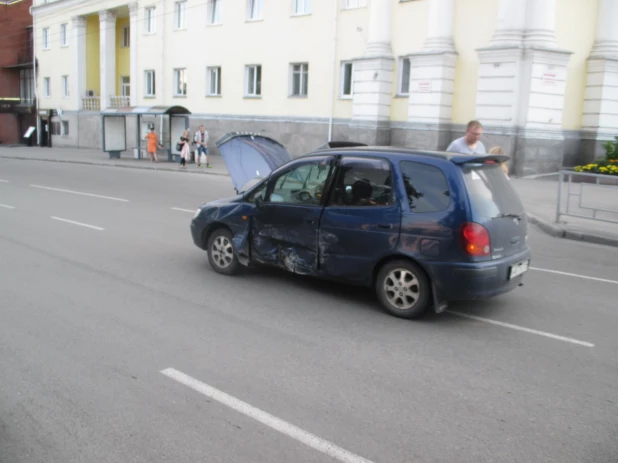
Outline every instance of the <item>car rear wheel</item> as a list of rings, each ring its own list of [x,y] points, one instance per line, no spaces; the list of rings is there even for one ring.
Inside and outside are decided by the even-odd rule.
[[[430,287],[428,279],[422,270],[414,263],[404,260],[397,260],[385,264],[378,273],[375,285],[376,292],[382,304],[389,313],[400,318],[418,318],[424,314],[430,300]]]
[[[234,251],[232,243],[232,235],[230,231],[224,228],[219,228],[211,233],[208,240],[208,255],[210,264],[214,270],[218,273],[226,275],[233,275],[239,272],[239,263]]]

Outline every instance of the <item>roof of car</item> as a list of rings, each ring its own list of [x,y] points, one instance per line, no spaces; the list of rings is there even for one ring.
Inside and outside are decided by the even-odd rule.
[[[448,152],[424,150],[403,147],[385,146],[360,146],[356,147],[335,148],[327,149],[320,149],[307,154],[307,155],[324,154],[333,152],[342,153],[353,153],[356,155],[373,155],[377,153],[384,154],[391,156],[402,156],[417,155],[426,156],[448,160],[456,156],[461,156],[460,154]]]

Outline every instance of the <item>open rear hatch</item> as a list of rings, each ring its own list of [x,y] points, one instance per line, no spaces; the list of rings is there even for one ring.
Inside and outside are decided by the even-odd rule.
[[[519,253],[527,249],[527,227],[528,223],[523,204],[508,178],[501,169],[500,163],[509,158],[505,156],[494,156],[472,157],[462,156],[451,159],[454,163],[459,164],[462,170],[465,183],[475,222],[486,228],[489,234],[491,249],[488,258],[497,259]]]

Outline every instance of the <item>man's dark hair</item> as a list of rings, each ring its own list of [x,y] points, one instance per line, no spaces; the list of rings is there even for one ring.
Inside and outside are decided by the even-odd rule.
[[[472,120],[467,124],[467,128],[466,130],[468,131],[474,128],[478,127],[482,128],[483,127],[481,123],[480,122],[476,120]]]

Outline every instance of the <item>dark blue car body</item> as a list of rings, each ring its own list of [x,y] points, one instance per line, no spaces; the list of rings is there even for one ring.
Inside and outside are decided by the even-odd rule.
[[[257,263],[277,266],[294,273],[367,286],[375,286],[377,273],[389,261],[407,259],[423,270],[431,288],[430,300],[437,312],[443,311],[449,301],[492,297],[512,290],[522,283],[523,276],[529,265],[530,253],[527,243],[527,219],[520,201],[498,164],[508,158],[498,156],[467,156],[402,148],[357,146],[321,149],[293,160],[276,141],[258,135],[230,134],[220,141],[220,148],[237,190],[256,173],[265,177],[235,196],[207,203],[198,210],[191,224],[192,241],[201,249],[208,250],[209,235],[215,230],[224,228],[230,231],[235,255],[242,266]],[[392,181],[384,189],[384,195],[392,198],[372,207],[333,204],[335,182],[346,168],[365,159],[392,171]],[[288,172],[296,172],[305,162],[329,171],[324,183],[315,188],[315,204],[290,204],[274,201],[273,189]],[[486,235],[487,243],[484,252],[466,241],[472,234],[461,229],[471,224]],[[414,190],[404,168],[425,185],[423,193]],[[432,193],[430,188],[447,185],[447,190]],[[421,203],[435,197],[437,204]]]

